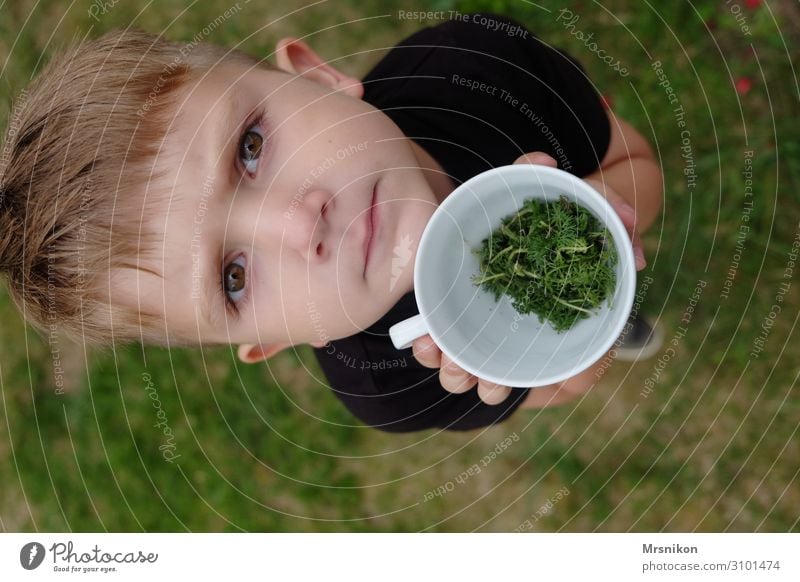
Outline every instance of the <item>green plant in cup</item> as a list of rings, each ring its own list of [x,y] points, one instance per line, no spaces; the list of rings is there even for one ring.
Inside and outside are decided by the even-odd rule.
[[[541,322],[548,321],[557,332],[567,331],[579,321],[588,317],[613,293],[616,282],[615,268],[617,255],[610,233],[588,210],[570,201],[563,194],[558,200],[550,202],[537,199],[527,199],[518,212],[503,219],[500,227],[483,240],[481,246],[472,252],[480,259],[480,274],[472,279],[474,283],[494,295],[496,302],[504,294],[509,296],[513,306],[521,315],[536,314]]]

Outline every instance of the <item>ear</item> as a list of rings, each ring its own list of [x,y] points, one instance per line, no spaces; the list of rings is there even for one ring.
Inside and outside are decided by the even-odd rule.
[[[240,360],[245,363],[251,364],[267,360],[281,351],[288,348],[292,347],[292,344],[286,343],[277,343],[275,344],[241,344],[238,349],[238,356]],[[315,347],[322,347],[328,342],[322,341],[309,343]]]
[[[241,344],[238,349],[238,356],[241,362],[251,364],[256,363],[261,361],[265,361],[281,351],[292,346],[289,344],[282,343],[278,344]]]
[[[275,53],[278,67],[289,73],[295,74],[324,85],[336,91],[341,91],[350,96],[359,99],[363,98],[363,84],[356,78],[345,74],[324,61],[313,49],[303,41],[293,37],[287,37],[278,41]]]

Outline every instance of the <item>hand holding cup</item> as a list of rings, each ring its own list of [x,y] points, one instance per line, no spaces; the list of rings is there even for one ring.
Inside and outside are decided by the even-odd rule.
[[[632,304],[635,285],[635,271],[645,267],[635,223],[635,214],[620,195],[598,182],[582,180],[555,169],[557,162],[547,154],[537,152],[521,156],[513,164],[543,166],[548,169],[534,172],[512,170],[513,166],[494,169],[465,182],[442,203],[423,234],[415,268],[415,289],[420,315],[395,325],[389,331],[397,349],[412,347],[415,358],[425,367],[438,368],[441,386],[450,392],[462,393],[474,388],[483,402],[495,406],[508,398],[513,386],[536,387],[560,384],[583,371],[600,358],[616,339],[625,323]],[[478,265],[470,263],[469,250],[491,231],[487,220],[496,221],[520,205],[521,197],[533,191],[548,201],[561,192],[577,196],[612,232],[620,259],[617,269],[617,283],[612,302],[589,321],[581,323],[562,336],[529,315],[524,324],[509,331],[510,317],[519,317],[507,301],[496,303],[468,282],[468,276]],[[463,243],[460,256],[452,251]]]

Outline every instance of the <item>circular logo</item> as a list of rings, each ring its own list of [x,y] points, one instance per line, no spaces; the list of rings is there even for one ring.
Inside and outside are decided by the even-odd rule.
[[[43,545],[37,542],[30,542],[23,546],[20,552],[20,562],[23,568],[27,570],[32,570],[40,566],[45,556],[45,549]]]

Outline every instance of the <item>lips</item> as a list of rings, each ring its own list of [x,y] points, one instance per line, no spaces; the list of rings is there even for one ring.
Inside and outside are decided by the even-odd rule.
[[[366,214],[366,225],[364,245],[364,253],[365,257],[364,272],[365,274],[373,246],[373,242],[377,224],[377,213],[375,204],[377,197],[377,182],[373,187],[369,210]]]

